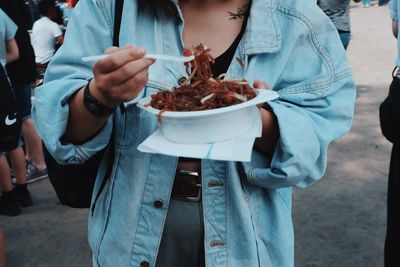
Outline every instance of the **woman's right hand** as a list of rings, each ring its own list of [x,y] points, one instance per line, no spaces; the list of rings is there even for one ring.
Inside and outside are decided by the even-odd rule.
[[[93,66],[93,72],[94,76],[89,85],[90,93],[101,103],[108,107],[113,108],[122,103],[127,102],[137,97],[140,92],[144,87],[148,79],[148,72],[149,66],[153,64],[156,60],[144,58],[145,53],[145,49],[132,46],[133,45],[127,45],[123,48],[113,47],[109,48],[106,52],[109,56],[104,59],[97,61]]]

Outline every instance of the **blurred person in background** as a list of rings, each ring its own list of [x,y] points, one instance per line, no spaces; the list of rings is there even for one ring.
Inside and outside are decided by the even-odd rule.
[[[5,241],[3,232],[0,226],[0,267],[6,267],[6,260],[5,245]]]
[[[27,29],[32,29],[33,23],[40,18],[40,14],[39,13],[35,2],[31,0],[24,0],[25,6],[26,11],[27,11],[29,23],[27,26]],[[10,2],[12,1],[7,1]]]
[[[400,70],[400,41],[398,37],[400,0],[391,0],[390,6],[392,21],[392,30],[394,35],[397,40],[397,46],[398,50],[396,62],[396,67],[393,71],[393,79],[389,89],[389,93],[387,97],[380,106],[380,122],[383,135],[393,144],[388,179],[387,208],[387,227],[385,243],[384,259],[385,267],[395,267],[400,266],[400,256],[399,252],[400,244],[400,123]]]
[[[379,0],[378,3],[379,6],[381,6],[385,5],[390,1],[388,0]]]
[[[78,0],[67,0],[67,3],[68,7],[72,8],[75,7],[75,6],[78,2]]]
[[[43,0],[38,3],[38,7],[40,14],[41,12],[42,17],[33,24],[31,39],[35,54],[35,59],[39,75],[42,76],[46,69],[48,64],[56,51],[56,47],[57,43],[61,45],[64,40],[63,34],[59,24],[57,22],[59,19],[59,11],[54,0]]]
[[[29,206],[33,203],[29,192],[27,188],[26,177],[26,166],[23,149],[19,145],[17,148],[11,151],[0,151],[0,187],[2,191],[0,198],[0,215],[15,216],[21,212],[20,206]],[[19,52],[17,44],[14,38],[17,31],[17,26],[0,8],[0,63],[2,68],[4,68],[5,64],[15,61],[19,58]],[[9,157],[16,177],[16,184],[13,189],[10,176],[10,168],[6,157],[7,153]]]
[[[317,2],[320,7],[331,20],[337,29],[344,48],[347,49],[351,38],[350,15],[350,0],[318,0]],[[354,2],[359,2],[362,0],[354,0]]]
[[[362,6],[365,7],[370,7],[371,3],[371,0],[362,0]]]
[[[31,116],[31,94],[32,84],[36,79],[36,68],[34,51],[31,44],[30,37],[27,31],[29,24],[29,15],[26,10],[24,0],[0,0],[0,7],[14,22],[18,27],[15,37],[19,50],[19,59],[11,63],[7,64],[7,71],[16,96],[18,113],[22,120],[22,131],[25,143],[26,150],[27,170],[27,181],[32,182],[46,177],[47,173],[46,165],[44,161],[42,145],[41,140],[37,132]]]

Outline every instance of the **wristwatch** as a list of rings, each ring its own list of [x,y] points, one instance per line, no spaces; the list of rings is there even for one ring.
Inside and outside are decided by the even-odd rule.
[[[107,107],[90,94],[89,88],[90,80],[87,84],[84,89],[84,94],[83,101],[86,108],[94,115],[98,117],[101,117],[109,115],[113,113],[115,109],[116,108],[111,108]]]

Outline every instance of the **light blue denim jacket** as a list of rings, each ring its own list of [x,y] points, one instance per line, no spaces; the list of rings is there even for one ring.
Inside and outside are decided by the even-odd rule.
[[[234,56],[241,58],[245,65],[244,69],[234,60],[227,71],[230,78],[244,78],[252,83],[256,78],[268,82],[272,89],[279,92],[280,100],[269,103],[279,122],[280,137],[272,158],[267,158],[254,150],[251,163],[202,160],[202,196],[204,216],[206,263],[208,267],[278,266],[279,267],[294,266],[294,237],[291,216],[291,186],[305,187],[320,179],[326,170],[328,145],[351,128],[355,98],[355,86],[342,44],[333,25],[312,0],[253,0],[247,28]],[[89,241],[93,254],[93,266],[139,266],[144,260],[154,266],[169,202],[177,161],[176,157],[138,152],[137,146],[157,129],[157,119],[131,104],[127,104],[125,115],[117,111],[94,138],[81,145],[76,145],[59,141],[66,128],[68,116],[68,99],[92,77],[91,64],[81,61],[81,57],[103,53],[112,43],[114,0],[81,0],[70,19],[64,44],[53,59],[46,74],[45,84],[36,91],[36,101],[33,112],[38,129],[48,149],[59,162],[64,164],[81,163],[107,145],[114,125],[115,131],[115,162],[112,175],[97,203],[94,214],[89,216]],[[158,20],[138,11],[136,1],[125,1],[120,40],[121,45],[129,43],[147,48],[149,53],[180,55],[182,50],[182,31],[184,23],[181,14],[176,21],[162,17]],[[150,68],[149,80],[143,92],[146,97],[154,92],[177,85],[179,78],[186,75],[183,64],[160,61]],[[94,192],[98,189],[106,167],[103,161]],[[165,204],[158,209],[152,204],[159,199]]]

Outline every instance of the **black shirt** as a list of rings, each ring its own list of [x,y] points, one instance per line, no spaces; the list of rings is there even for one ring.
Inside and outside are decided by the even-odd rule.
[[[31,45],[30,37],[27,30],[29,25],[29,14],[28,14],[23,0],[0,0],[0,7],[14,22],[18,27],[18,29],[15,37],[19,50],[20,58],[16,61],[6,65],[7,72],[13,84],[22,84],[29,83],[34,81],[36,77],[36,68],[34,51]]]
[[[242,28],[240,32],[234,41],[228,49],[222,54],[215,59],[215,63],[211,65],[211,69],[214,77],[218,77],[221,74],[226,73],[232,60],[237,60],[233,58],[236,50],[243,36],[247,23],[247,17],[249,16],[246,16],[243,23]]]

